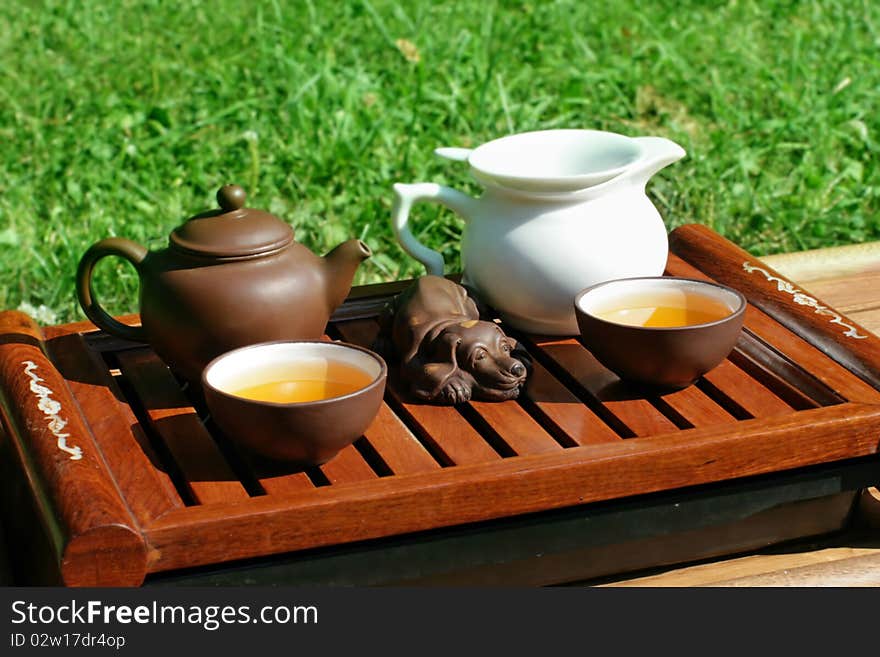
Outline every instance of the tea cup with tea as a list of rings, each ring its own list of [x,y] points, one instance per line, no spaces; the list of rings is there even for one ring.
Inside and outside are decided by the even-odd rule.
[[[247,346],[230,351],[211,361],[203,371],[202,380],[205,399],[214,422],[233,441],[262,456],[307,465],[321,465],[362,435],[377,414],[383,398],[388,368],[379,355],[365,348],[341,342],[307,341],[276,341]]]
[[[583,343],[603,365],[625,380],[670,389],[684,388],[718,365],[732,351],[740,334],[747,304],[743,295],[734,289],[715,283],[692,279],[659,276],[613,280],[590,287],[580,292],[574,300],[575,312]]]

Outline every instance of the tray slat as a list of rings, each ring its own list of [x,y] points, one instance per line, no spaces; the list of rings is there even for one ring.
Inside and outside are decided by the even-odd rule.
[[[659,400],[655,401],[655,405],[668,405],[672,413],[680,417],[682,421],[675,424],[686,427],[707,427],[719,424],[728,424],[736,420],[731,414],[708,396],[699,387],[691,386],[682,390],[662,395]]]
[[[249,455],[242,455],[253,473],[261,488],[267,495],[280,496],[295,495],[315,489],[314,484],[307,474],[298,470],[292,471],[289,465],[272,462],[266,462]]]
[[[524,337],[522,341],[529,345],[536,355],[542,355],[564,371],[568,375],[569,379],[581,392],[581,397],[588,396],[601,403],[608,415],[618,420],[628,435],[645,436],[673,431],[677,428],[675,424],[644,398],[636,397],[633,391],[621,383],[618,377],[600,365],[596,359],[577,340],[535,337],[531,340]]]
[[[716,398],[725,400],[728,407],[733,407],[739,416],[756,418],[767,417],[782,413],[790,413],[795,409],[783,400],[774,394],[765,386],[750,376],[727,358],[720,365],[705,375],[701,384],[704,391],[711,389],[710,394]]]
[[[387,403],[383,403],[377,417],[365,434],[364,439],[375,451],[378,457],[393,474],[401,475],[436,470],[442,467],[431,456],[425,448],[402,421],[390,408]]]
[[[560,382],[542,365],[536,361],[526,387],[525,397],[535,408],[535,414],[543,416],[545,425],[552,424],[560,435],[562,442],[568,446],[585,445],[606,442],[617,442],[622,438],[598,417],[589,407],[585,405],[567,388]]]
[[[178,383],[165,364],[149,349],[122,351],[118,356],[122,374],[131,385],[142,402],[151,427],[163,442],[183,475],[193,497],[200,504],[220,503],[249,498],[249,494],[224,457],[213,438],[204,427],[195,411],[181,391]]]
[[[507,449],[503,450],[510,455],[524,455],[558,451],[562,449],[561,445],[527,412],[515,402],[509,404],[480,401],[471,401],[465,408],[470,408],[475,414],[474,420],[484,424],[484,435],[490,431],[494,431]]]
[[[742,332],[735,349],[729,359],[746,372],[755,380],[763,384],[796,410],[837,404],[846,400],[805,369],[765,342],[746,328]]]
[[[354,445],[350,445],[339,452],[339,454],[324,465],[320,466],[320,470],[331,484],[349,484],[376,479],[378,475],[370,466]]]

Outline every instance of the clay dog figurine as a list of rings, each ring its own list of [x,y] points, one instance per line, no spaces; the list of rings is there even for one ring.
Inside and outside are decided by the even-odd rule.
[[[478,305],[465,288],[440,276],[429,275],[420,278],[391,301],[380,317],[381,331],[375,347],[397,365],[401,383],[418,399],[439,403],[454,404],[474,399],[501,401],[517,397],[532,365],[526,352],[494,322],[481,320]]]

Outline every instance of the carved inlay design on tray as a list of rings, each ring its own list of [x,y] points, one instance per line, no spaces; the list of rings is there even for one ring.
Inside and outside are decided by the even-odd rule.
[[[38,409],[46,416],[48,429],[56,437],[58,449],[70,454],[70,460],[79,460],[83,457],[81,447],[68,445],[67,440],[71,434],[61,432],[68,423],[60,414],[62,407],[60,403],[52,398],[54,391],[40,383],[46,383],[43,378],[36,374],[37,366],[32,360],[22,361],[25,373],[30,379],[29,387],[36,397]]]
[[[840,315],[829,308],[820,304],[817,300],[785,280],[772,275],[765,269],[745,261],[742,266],[747,273],[761,272],[768,281],[777,283],[777,290],[791,295],[795,303],[812,308],[815,314],[830,316],[830,323],[836,324],[846,329],[845,336],[857,339],[866,339],[866,335],[859,334],[856,327],[844,321]]]

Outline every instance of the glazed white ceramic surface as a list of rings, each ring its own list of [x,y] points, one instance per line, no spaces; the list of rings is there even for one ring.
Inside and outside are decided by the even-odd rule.
[[[419,200],[443,204],[461,215],[466,221],[462,244],[463,282],[475,288],[484,300],[498,310],[509,325],[526,332],[571,336],[579,332],[573,310],[574,296],[583,289],[611,279],[661,275],[668,256],[667,231],[659,214],[645,193],[645,183],[657,171],[686,155],[682,148],[668,139],[655,137],[629,138],[619,134],[585,130],[555,130],[519,134],[492,141],[475,149],[438,149],[438,155],[468,162],[475,177],[486,191],[477,200],[450,188],[431,183],[394,184],[395,200],[392,217],[394,231],[405,251],[424,264],[429,274],[443,275],[445,262],[440,254],[418,242],[408,227],[411,206]]]

